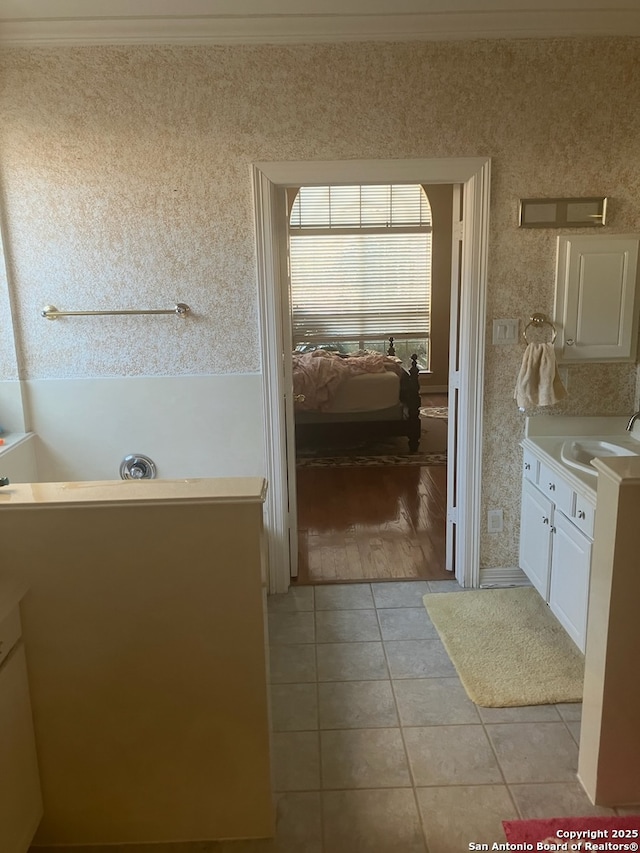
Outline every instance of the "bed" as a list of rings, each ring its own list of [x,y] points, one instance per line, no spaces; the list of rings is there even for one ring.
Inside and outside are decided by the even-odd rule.
[[[410,453],[418,450],[421,432],[420,415],[419,372],[416,355],[412,355],[410,367],[406,370],[395,356],[392,338],[386,356],[379,353],[363,353],[350,356],[337,353],[317,350],[310,353],[294,353],[294,368],[293,372],[296,443],[297,448],[357,441],[362,442],[374,441],[393,436],[407,436]]]

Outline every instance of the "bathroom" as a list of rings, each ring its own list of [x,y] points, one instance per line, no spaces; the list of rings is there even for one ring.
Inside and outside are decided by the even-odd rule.
[[[0,180],[3,253],[0,269],[0,420],[7,443],[12,435],[32,432],[36,475],[41,481],[116,479],[123,457],[140,452],[154,459],[160,477],[264,476],[266,443],[253,217],[251,163],[273,161],[490,156],[492,168],[483,414],[481,571],[512,570],[518,563],[523,418],[512,397],[524,344],[490,345],[493,318],[527,319],[535,311],[553,312],[556,231],[518,229],[518,200],[523,197],[605,195],[611,199],[609,221],[612,232],[632,233],[640,230],[640,122],[637,44],[632,38],[547,40],[434,43],[217,46],[161,46],[7,47],[1,54]],[[568,398],[553,411],[569,415],[626,415],[638,408],[638,371],[636,363],[571,366],[566,373]],[[41,315],[47,305],[70,311],[169,309],[179,301],[190,305],[190,315],[64,317],[52,322]],[[484,522],[488,509],[503,509],[503,531],[490,534]]]

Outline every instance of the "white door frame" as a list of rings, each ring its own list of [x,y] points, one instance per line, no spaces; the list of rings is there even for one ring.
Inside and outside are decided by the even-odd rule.
[[[286,386],[283,363],[284,359],[283,310],[280,278],[286,243],[285,187],[317,184],[426,183],[463,184],[463,243],[460,312],[460,356],[457,478],[459,495],[456,520],[459,532],[456,557],[456,577],[464,587],[478,587],[480,582],[480,534],[483,388],[490,176],[490,160],[486,158],[443,158],[439,159],[276,162],[257,162],[252,167],[253,178],[262,361],[266,471],[269,487],[265,508],[269,562],[269,593],[283,593],[289,588],[289,492],[287,478],[287,448],[285,398],[292,390]]]

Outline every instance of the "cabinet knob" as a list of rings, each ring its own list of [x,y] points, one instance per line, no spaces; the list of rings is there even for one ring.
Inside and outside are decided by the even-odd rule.
[[[579,510],[577,514],[578,518],[581,519],[585,519],[586,517],[586,515],[584,511],[583,510]]]
[[[567,339],[565,342],[567,346],[574,346],[575,344],[575,340],[573,339]]]
[[[555,491],[556,488],[555,483],[551,483],[551,481],[548,486],[548,487],[550,491]]]
[[[529,462],[525,463],[524,467],[527,471],[531,469],[531,466]]]
[[[543,516],[542,519],[542,523],[548,525],[549,523],[549,518]]]

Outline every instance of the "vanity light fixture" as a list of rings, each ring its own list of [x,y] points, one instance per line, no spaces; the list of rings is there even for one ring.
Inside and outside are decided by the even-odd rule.
[[[521,199],[519,206],[519,227],[530,228],[600,227],[605,225],[607,204],[607,197],[586,197],[582,198],[539,198]]]

